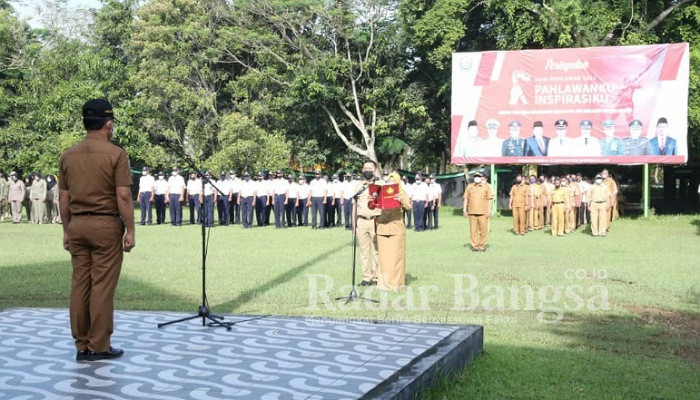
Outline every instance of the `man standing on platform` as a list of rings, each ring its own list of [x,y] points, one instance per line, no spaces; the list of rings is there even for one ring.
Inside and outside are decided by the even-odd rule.
[[[352,202],[356,203],[356,214],[353,215],[353,221],[354,233],[357,237],[361,257],[363,274],[363,279],[359,286],[366,286],[376,284],[377,280],[378,258],[377,238],[376,231],[375,220],[381,213],[381,209],[369,209],[369,190],[368,186],[374,181],[377,166],[374,161],[368,160],[364,162],[362,171],[364,180],[354,188],[353,194],[359,192],[362,188],[366,189]]]
[[[156,216],[157,224],[161,224],[165,222],[165,215],[166,203],[165,199],[168,188],[168,183],[165,179],[165,173],[161,170],[158,175],[158,179],[155,183],[154,188],[155,197],[154,200],[156,212]]]
[[[135,245],[134,212],[131,189],[132,179],[127,152],[112,143],[114,124],[114,115],[109,101],[100,99],[87,101],[83,107],[83,124],[87,132],[86,138],[61,155],[59,166],[60,212],[64,230],[63,247],[70,252],[73,270],[72,275],[70,310],[71,329],[77,350],[76,361],[93,361],[118,358],[124,354],[123,350],[112,347],[110,342],[113,329],[113,300],[122,265],[123,253],[131,251]]]
[[[165,198],[166,203],[169,203],[171,223],[172,226],[182,226],[182,203],[184,202],[185,188],[186,187],[184,179],[179,173],[179,167],[173,167],[171,176],[168,180],[168,189]]]
[[[492,205],[493,193],[489,184],[483,182],[483,175],[477,171],[474,175],[474,182],[467,185],[464,194],[463,213],[464,217],[469,218],[470,228],[470,240],[472,251],[486,251],[487,240],[488,236],[488,218],[490,218],[492,211]]]
[[[509,207],[512,211],[513,217],[513,227],[515,235],[525,235],[526,231],[527,231],[526,226],[527,221],[526,217],[527,213],[530,209],[531,198],[530,193],[529,186],[525,185],[522,175],[516,175],[516,182],[512,187],[510,191]]]
[[[607,229],[607,218],[608,212],[611,208],[612,195],[608,187],[603,184],[603,178],[600,174],[595,177],[595,184],[591,186],[589,190],[590,196],[590,201],[588,206],[590,213],[591,226],[592,236],[605,236]]]
[[[201,185],[201,180],[197,178],[196,172],[191,172],[186,188],[187,194],[189,213],[190,220],[190,224],[201,223],[202,219],[200,204],[200,196],[202,188]],[[196,213],[196,221],[195,218],[195,211]]]
[[[137,195],[140,205],[141,218],[140,225],[142,226],[147,224],[152,225],[152,209],[151,205],[154,201],[155,191],[155,180],[152,175],[151,176],[149,167],[145,166],[142,169],[142,176],[139,181],[139,191]]]

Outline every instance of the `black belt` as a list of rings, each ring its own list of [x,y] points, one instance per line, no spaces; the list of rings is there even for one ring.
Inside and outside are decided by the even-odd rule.
[[[596,201],[593,203],[605,203],[608,201]]]
[[[553,204],[564,204],[564,202],[553,202]]]
[[[359,215],[358,216],[359,218],[367,220],[373,220],[378,217],[367,217]]]
[[[73,213],[70,215],[75,216],[102,216],[119,217],[119,214],[104,213],[94,212],[82,212],[80,213]]]

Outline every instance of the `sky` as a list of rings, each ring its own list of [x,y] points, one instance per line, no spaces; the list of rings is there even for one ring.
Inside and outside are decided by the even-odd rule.
[[[45,0],[10,0],[14,9],[19,17],[28,21],[32,27],[40,27],[40,22],[36,15],[37,6],[45,3]],[[101,6],[100,0],[67,0],[67,6],[71,8],[83,9],[96,8]]]

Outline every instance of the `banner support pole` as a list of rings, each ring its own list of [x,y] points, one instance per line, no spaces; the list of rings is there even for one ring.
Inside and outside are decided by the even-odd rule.
[[[491,184],[494,194],[493,198],[492,211],[494,215],[498,212],[498,179],[496,169],[496,165],[491,163],[490,170],[490,178]]]
[[[643,170],[643,214],[644,218],[648,218],[649,214],[649,164],[645,162]]]

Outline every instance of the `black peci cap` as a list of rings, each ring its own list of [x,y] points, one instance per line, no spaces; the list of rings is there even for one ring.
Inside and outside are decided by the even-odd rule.
[[[86,102],[83,106],[82,112],[84,119],[85,117],[104,118],[110,118],[115,119],[113,109],[111,104],[108,100],[104,99],[93,99]]]

